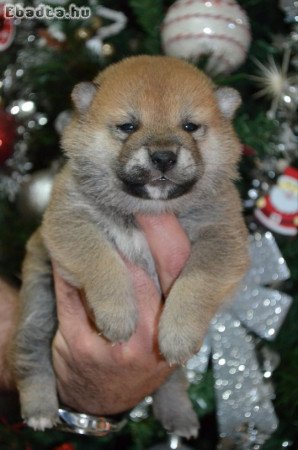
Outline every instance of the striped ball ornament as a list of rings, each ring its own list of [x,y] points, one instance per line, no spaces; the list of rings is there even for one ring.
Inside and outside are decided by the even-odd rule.
[[[243,9],[233,0],[177,0],[169,9],[165,17],[162,27],[162,39],[164,51],[167,55],[183,58],[195,62],[205,55],[209,56],[206,70],[215,73],[230,73],[241,65],[246,58],[251,39],[250,29],[247,16]]]

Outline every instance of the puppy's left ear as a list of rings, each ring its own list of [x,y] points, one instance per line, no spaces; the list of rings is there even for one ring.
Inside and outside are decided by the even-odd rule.
[[[222,113],[226,118],[231,119],[232,119],[236,111],[240,105],[241,103],[241,99],[240,95],[237,91],[232,88],[228,87],[221,87],[216,90],[215,93],[219,107]]]
[[[73,101],[75,107],[77,111],[81,114],[85,114],[87,111],[94,97],[97,88],[95,84],[91,82],[81,82],[75,86],[72,92],[71,97]]]

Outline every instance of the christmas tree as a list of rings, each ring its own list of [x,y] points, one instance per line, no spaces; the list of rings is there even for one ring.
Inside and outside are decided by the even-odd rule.
[[[186,366],[191,383],[190,395],[201,421],[200,437],[185,444],[192,448],[213,449],[268,449],[297,448],[298,386],[298,339],[296,329],[298,318],[297,288],[298,284],[298,244],[295,240],[298,222],[297,162],[298,158],[296,113],[298,98],[297,61],[298,33],[298,8],[295,0],[212,0],[208,1],[182,0],[114,0],[100,2],[96,0],[46,0],[43,6],[37,1],[25,1],[22,7],[0,0],[0,275],[19,285],[21,264],[26,240],[38,225],[49,198],[53,178],[64,162],[59,143],[61,134],[71,115],[70,93],[76,83],[93,79],[100,70],[124,57],[141,54],[166,54],[188,59],[208,73],[217,85],[230,85],[240,92],[243,102],[234,123],[243,146],[243,155],[240,165],[241,179],[238,183],[248,228],[251,233],[251,247],[253,266],[236,297],[232,309],[216,317],[200,354]],[[144,449],[168,440],[166,433],[150,414],[150,397],[130,413],[128,424],[116,435],[104,437],[84,437],[59,431],[35,432],[19,423],[8,423],[5,418],[0,418],[0,449]],[[257,381],[256,393],[244,377],[241,383],[241,396],[233,396],[236,385],[232,376],[222,373],[219,353],[228,357],[225,346],[215,347],[216,335],[226,328],[225,336],[235,348],[238,339],[246,341],[248,359],[236,362],[238,372],[247,367],[249,379]],[[233,399],[238,417],[247,417],[228,432],[227,427],[234,420],[229,397]],[[162,448],[184,448],[174,438]],[[257,423],[253,417],[256,412],[260,415]],[[240,397],[247,399],[243,405]]]

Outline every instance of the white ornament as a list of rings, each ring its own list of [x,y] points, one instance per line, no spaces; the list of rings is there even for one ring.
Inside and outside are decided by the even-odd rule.
[[[31,218],[40,218],[45,210],[48,204],[50,197],[52,189],[53,184],[54,174],[52,170],[42,170],[36,172],[27,179],[22,185],[19,192],[18,203],[19,209],[21,213],[24,217]]]
[[[251,39],[249,22],[245,13],[235,0],[177,0],[169,9],[165,17],[162,28],[162,39],[164,51],[167,55],[184,58],[195,62],[199,60],[202,55],[209,55],[208,64],[206,70],[219,73],[228,73],[234,70],[244,62],[249,46]]]

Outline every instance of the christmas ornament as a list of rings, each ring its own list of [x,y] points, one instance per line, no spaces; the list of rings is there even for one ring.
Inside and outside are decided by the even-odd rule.
[[[2,165],[8,158],[12,156],[13,152],[16,135],[16,127],[14,117],[9,113],[4,110],[5,109],[0,108],[0,165]]]
[[[50,51],[44,51],[40,48],[36,33],[36,22],[32,20],[16,21],[18,24],[18,32],[15,39],[16,45],[19,49],[17,53],[15,62],[7,67],[0,82],[0,86],[7,104],[7,99],[13,99],[6,109],[15,119],[16,125],[16,138],[12,154],[6,161],[0,179],[0,196],[11,201],[14,201],[22,183],[26,180],[28,174],[32,169],[32,163],[29,161],[27,151],[33,139],[34,141],[33,133],[48,123],[47,115],[43,112],[37,111],[36,102],[38,95],[35,88],[32,83],[32,77],[27,75],[30,71],[39,70],[41,66],[48,64],[52,57]],[[39,98],[39,105],[46,109],[49,107],[47,97],[43,96]],[[50,28],[54,27],[53,23]]]
[[[19,209],[22,215],[28,219],[37,219],[41,217],[49,201],[51,193],[53,182],[54,174],[54,170],[43,170],[34,173],[22,184],[17,201]]]
[[[188,0],[177,0],[169,9],[165,17],[162,27],[162,39],[164,51],[167,55],[185,58],[197,62],[203,55],[209,55],[208,63],[206,68],[207,72],[228,73],[234,70],[242,64],[246,57],[251,38],[249,25],[247,17],[242,8],[233,0],[204,0],[200,1]]]
[[[278,177],[276,185],[274,185],[266,196],[259,198],[256,204],[258,208],[254,211],[255,217],[267,228],[282,235],[291,236],[295,236],[297,233],[298,221],[298,170],[292,167],[287,167],[282,175]]]
[[[291,49],[287,48],[284,53],[282,64],[279,68],[273,57],[269,57],[268,66],[255,59],[255,63],[259,70],[260,74],[256,76],[251,76],[251,79],[256,81],[256,82],[262,89],[256,93],[256,97],[266,96],[272,100],[271,107],[268,113],[269,118],[276,118],[278,108],[281,107],[288,109],[296,109],[298,102],[298,96],[296,91],[296,87],[298,80],[296,75],[290,76],[288,75],[291,53]]]
[[[271,369],[262,371],[255,352],[255,339],[249,332],[251,331],[262,338],[272,340],[276,335],[291,304],[291,297],[265,286],[272,284],[277,281],[283,281],[289,277],[289,271],[270,231],[264,234],[256,233],[250,237],[251,267],[229,306],[216,315],[212,321],[207,337],[201,351],[186,364],[192,380],[196,371],[199,377],[207,368],[211,347],[217,402],[217,414],[220,436],[224,438],[229,438],[235,441],[240,438],[249,440],[251,447],[246,447],[252,450],[257,443],[264,442],[277,427],[277,419],[271,401],[274,397],[274,392],[269,381],[274,365],[271,357],[265,355],[265,362],[263,366]]]
[[[57,446],[52,450],[75,450],[75,446],[74,448],[73,444],[69,443],[64,443],[62,444]]]
[[[5,50],[10,46],[13,41],[15,34],[15,27],[13,19],[4,17],[4,7],[5,6],[0,3],[0,52]]]

